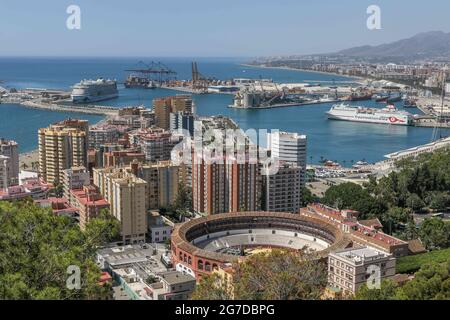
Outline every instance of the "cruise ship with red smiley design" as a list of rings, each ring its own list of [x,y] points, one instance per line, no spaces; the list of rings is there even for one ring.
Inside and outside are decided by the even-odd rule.
[[[381,109],[358,106],[352,106],[345,104],[338,104],[333,106],[327,113],[329,119],[349,121],[360,122],[383,124],[402,125],[406,126],[412,124],[414,118],[413,115],[405,111],[398,110],[395,106],[391,105]]]

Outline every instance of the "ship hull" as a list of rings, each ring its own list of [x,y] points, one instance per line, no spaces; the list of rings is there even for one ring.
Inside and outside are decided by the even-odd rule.
[[[80,95],[82,96],[73,95],[71,96],[73,103],[89,103],[103,101],[114,99],[118,97],[119,96],[118,93],[113,93],[113,94],[97,96],[90,96]]]
[[[328,119],[335,120],[347,121],[356,122],[368,123],[379,124],[398,125],[403,126],[407,126],[411,124],[407,121],[403,120],[393,116],[386,119],[376,119],[360,118],[351,116],[339,115],[334,114],[327,112]]]

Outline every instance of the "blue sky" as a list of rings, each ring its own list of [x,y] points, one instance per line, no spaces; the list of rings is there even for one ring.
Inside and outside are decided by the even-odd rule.
[[[358,45],[377,44],[393,41],[426,31],[439,30],[450,32],[450,0],[394,0],[235,0],[166,0],[162,1],[146,0],[0,0],[0,56],[149,56],[246,57],[330,52]],[[381,7],[382,30],[369,31],[366,27],[366,8],[373,3]],[[66,9],[71,3],[81,7],[81,30],[67,30],[66,25]]]

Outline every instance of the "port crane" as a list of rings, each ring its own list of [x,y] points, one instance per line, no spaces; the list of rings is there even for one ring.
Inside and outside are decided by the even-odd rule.
[[[197,90],[202,93],[206,93],[210,82],[215,79],[205,77],[205,76],[200,73],[198,69],[197,62],[193,61],[191,65],[192,73],[192,89]]]
[[[446,91],[446,84],[447,76],[446,78],[447,72],[447,66],[445,66],[442,71],[442,77],[441,102],[440,111],[436,113],[436,115],[435,122],[436,120],[435,126],[433,129],[432,138],[432,142],[433,142],[441,138],[442,138],[442,133],[440,129],[440,126],[444,119],[444,115],[443,115],[445,99]]]
[[[141,75],[152,80],[158,82],[160,86],[164,81],[176,78],[177,73],[169,68],[164,64],[160,62],[156,62],[152,61],[148,64],[142,61],[139,61],[135,69],[130,69],[124,70],[128,72],[133,72]]]

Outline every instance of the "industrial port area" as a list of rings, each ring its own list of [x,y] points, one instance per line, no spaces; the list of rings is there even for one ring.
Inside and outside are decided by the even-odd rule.
[[[225,94],[234,95],[230,108],[254,110],[327,104],[337,104],[327,112],[330,119],[375,123],[386,123],[394,125],[409,125],[436,128],[450,128],[450,102],[444,92],[443,97],[430,94],[415,87],[382,79],[378,80],[358,78],[352,83],[336,83],[334,80],[332,85],[320,83],[277,83],[270,79],[256,78],[237,78],[220,80],[213,77],[206,77],[200,73],[197,62],[191,63],[192,79],[177,80],[177,73],[161,62],[145,63],[141,61],[136,64],[136,68],[124,70],[129,73],[123,82],[100,78],[96,80],[84,80],[74,85],[72,91],[45,89],[11,89],[0,88],[0,102],[21,104],[26,107],[47,110],[93,114],[114,115],[118,111],[112,106],[96,105],[96,102],[114,99],[119,96],[118,85],[128,89],[150,89],[161,88],[189,94]],[[386,108],[374,108],[363,106],[348,105],[349,102],[366,102],[371,100],[381,107],[385,104]],[[419,109],[419,113],[412,114],[407,111],[412,108]],[[405,111],[399,111],[395,105],[399,103]],[[447,88],[444,79],[443,92],[450,88],[450,83]],[[339,114],[338,110],[344,110],[344,114]],[[104,88],[110,84],[111,88]]]

